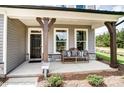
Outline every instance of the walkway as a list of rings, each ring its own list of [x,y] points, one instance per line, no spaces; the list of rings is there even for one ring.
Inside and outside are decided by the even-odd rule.
[[[16,86],[35,86],[33,87],[37,86],[37,81],[38,77],[24,77],[22,78],[10,78],[1,86],[4,87],[10,87],[13,86],[11,87]]]

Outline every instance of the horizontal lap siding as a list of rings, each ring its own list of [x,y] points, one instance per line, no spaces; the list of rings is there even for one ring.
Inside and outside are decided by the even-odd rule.
[[[4,15],[0,14],[0,63],[3,63],[3,37],[4,25]]]
[[[96,58],[95,53],[95,33],[94,29],[91,29],[91,26],[79,25],[72,25],[64,24],[66,25],[62,24],[57,24],[59,25],[54,25],[51,30],[50,32],[49,30],[49,42],[48,40],[49,44],[48,42],[49,46],[49,53],[54,53],[54,49],[53,51],[54,47],[54,44],[53,46],[54,42],[54,38],[53,40],[54,36],[53,38],[54,34],[53,35],[54,31],[54,28],[68,28],[69,32],[69,48],[75,47],[75,43],[74,30],[77,29],[88,29],[88,50],[90,54],[89,53],[90,59],[95,59]]]
[[[8,17],[7,28],[7,72],[11,71],[12,70],[25,61],[26,49],[26,26],[20,21],[16,19],[9,19]]]
[[[68,41],[69,45],[69,48],[75,47],[75,43],[74,30],[77,29],[88,29],[88,49],[89,53],[95,53],[95,34],[94,29],[91,29],[91,26],[85,25],[76,25],[62,24],[55,24],[50,30],[48,34],[48,47],[49,45],[48,50],[49,53],[54,53],[54,28],[68,28],[69,32],[69,43]],[[92,54],[93,58],[91,59],[95,59],[95,54]],[[30,27],[36,28],[38,27],[31,26]]]
[[[49,53],[54,53],[53,48],[54,50],[54,44],[53,46],[54,42],[53,40],[55,40],[53,38],[54,34],[52,33],[54,33],[53,29],[54,31],[54,28],[68,28],[69,32],[69,43],[68,41],[69,45],[69,48],[75,47],[75,43],[74,30],[77,29],[88,29],[88,34],[92,33],[91,32],[90,29],[91,31],[91,26],[79,25],[72,25],[64,24],[66,25],[62,24],[57,24],[53,26],[49,32],[49,43],[48,43],[50,47],[49,48]],[[91,48],[88,48],[89,51]],[[92,42],[93,43],[94,43],[93,39]],[[88,37],[91,38],[92,40],[92,37]],[[89,40],[88,41],[89,43]]]

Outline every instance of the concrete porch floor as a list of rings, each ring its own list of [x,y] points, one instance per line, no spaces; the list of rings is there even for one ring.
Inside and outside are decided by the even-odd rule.
[[[87,72],[100,71],[104,71],[108,70],[106,71],[116,70],[110,67],[108,66],[110,65],[105,64],[95,60],[91,60],[89,63],[85,62],[75,63],[69,63],[65,64],[67,63],[63,64],[62,62],[51,62],[50,65],[50,73],[63,73],[78,72]],[[15,69],[8,74],[7,76],[10,77],[14,77],[29,76],[38,76],[42,75],[41,64],[42,63],[31,63],[25,62],[23,63]]]

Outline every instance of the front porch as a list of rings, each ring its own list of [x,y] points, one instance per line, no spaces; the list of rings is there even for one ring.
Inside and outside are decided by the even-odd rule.
[[[5,36],[7,37],[4,41],[6,49],[5,48],[4,61],[4,73],[9,75],[8,76],[20,75],[27,76],[33,76],[40,75],[42,74],[41,67],[41,63],[33,63],[23,62],[26,60],[31,61],[35,59],[41,60],[44,62],[48,62],[49,54],[55,55],[58,57],[52,59],[61,59],[60,55],[63,50],[68,50],[71,48],[76,48],[80,50],[80,51],[87,50],[88,50],[90,58],[88,59],[95,59],[95,29],[102,26],[106,25],[110,33],[111,39],[110,37],[111,58],[110,67],[109,66],[99,62],[95,61],[90,61],[89,63],[67,64],[63,64],[60,62],[52,61],[54,62],[50,64],[50,73],[60,73],[90,71],[103,70],[110,69],[112,68],[109,67],[117,68],[116,43],[116,37],[115,24],[118,18],[122,16],[122,14],[114,12],[111,13],[93,10],[92,11],[86,10],[68,9],[68,8],[64,10],[63,9],[59,9],[55,7],[55,9],[46,7],[47,8],[39,7],[39,9],[35,7],[31,9],[26,7],[18,7],[14,8],[10,6],[11,7],[0,7],[5,13],[4,16],[5,16],[6,26],[7,31],[4,31]],[[7,74],[11,71],[13,71],[9,74]]]
[[[66,73],[86,73],[97,72],[95,73],[102,71],[115,71],[117,70],[110,67],[110,66],[101,62],[94,60],[90,60],[90,62],[89,63],[85,62],[75,63],[64,64],[61,62],[51,62],[50,65],[50,74],[59,73],[59,74]],[[8,74],[7,77],[22,77],[27,76],[25,77],[30,76],[40,76],[42,75],[41,64],[42,63],[29,63],[26,61],[23,63],[15,69]]]

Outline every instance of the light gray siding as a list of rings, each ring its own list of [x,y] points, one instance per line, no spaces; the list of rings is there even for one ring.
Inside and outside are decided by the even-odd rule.
[[[66,25],[61,24],[57,24],[53,26],[49,32],[49,43],[48,43],[50,47],[49,48],[49,53],[54,53],[54,49],[53,51],[54,47],[54,44],[53,46],[54,42],[54,28],[68,28],[69,30],[69,48],[75,47],[75,43],[74,30],[77,29],[88,29],[88,34],[90,31],[90,26],[80,25],[72,25],[64,24]]]
[[[0,14],[0,63],[3,63],[3,37],[4,25],[4,15],[2,14]]]
[[[68,28],[69,32],[69,48],[75,47],[75,43],[74,30],[77,29],[88,29],[88,50],[90,54],[90,58],[93,59],[95,59],[95,34],[94,29],[91,29],[91,26],[87,25],[76,25],[62,24],[55,24],[50,30],[48,34],[48,41],[49,39],[48,44],[49,48],[48,46],[48,52],[53,54],[54,52],[54,28]],[[32,25],[32,28],[36,28],[38,27],[33,27]]]
[[[26,51],[26,26],[20,21],[16,19],[9,19],[8,17],[7,28],[7,73],[12,70],[20,64],[25,61]]]
[[[53,40],[54,36],[53,38],[54,34],[54,28],[68,28],[69,30],[69,48],[75,47],[75,43],[74,30],[77,29],[88,29],[88,48],[90,59],[95,59],[96,58],[95,53],[95,33],[94,29],[91,29],[91,26],[81,25],[69,25],[65,24],[67,25],[60,24],[62,25],[58,24],[60,25],[54,25],[51,30],[50,32],[49,30],[49,42],[48,40],[49,44],[48,42],[49,46],[49,53],[54,53],[54,44],[53,46],[54,42],[54,38]]]

